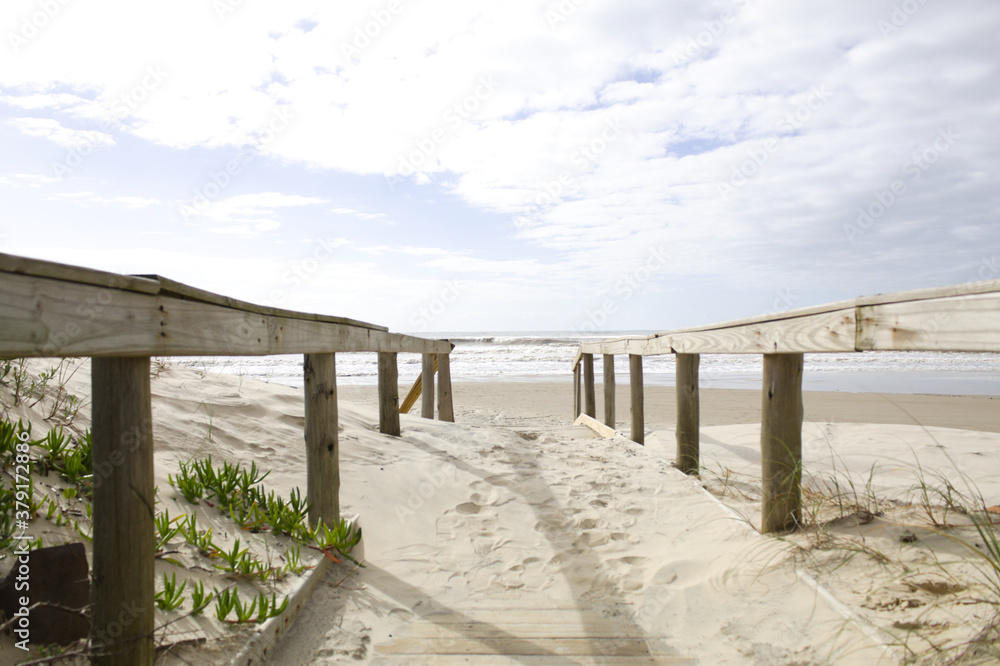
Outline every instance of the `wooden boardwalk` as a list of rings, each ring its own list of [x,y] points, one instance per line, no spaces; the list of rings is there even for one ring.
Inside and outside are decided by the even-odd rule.
[[[670,648],[666,636],[650,636],[596,610],[536,600],[493,599],[464,608],[429,614],[406,626],[402,633],[374,646],[374,664],[689,664],[697,662],[680,656]]]

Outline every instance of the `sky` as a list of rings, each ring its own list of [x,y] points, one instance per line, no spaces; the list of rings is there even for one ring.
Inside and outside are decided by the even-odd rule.
[[[362,2],[195,0],[149,3],[126,0],[4,0],[0,17],[0,251],[127,274],[156,274],[233,297],[278,307],[351,317],[410,332],[666,330],[706,324],[879,293],[1000,278],[1000,49],[1000,4],[992,0],[846,0],[820,3],[785,0],[515,0],[493,1],[393,0]]]

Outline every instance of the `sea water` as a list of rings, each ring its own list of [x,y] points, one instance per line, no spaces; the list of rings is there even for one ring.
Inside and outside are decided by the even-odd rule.
[[[865,352],[855,353],[806,354],[803,382],[805,390],[960,395],[1000,395],[1000,354],[937,352]],[[630,335],[649,335],[649,331],[623,331],[584,335],[576,332],[434,333],[421,336],[451,340],[455,345],[451,361],[452,381],[572,381],[572,363],[581,341],[606,339]],[[220,357],[176,359],[177,363],[216,372],[230,373],[298,387],[302,386],[302,355],[281,355],[260,357]],[[762,356],[758,354],[702,354],[698,381],[702,388],[759,388],[762,380]],[[343,385],[377,385],[377,355],[373,353],[339,353],[336,359],[338,382]],[[644,357],[643,372],[646,385],[674,385],[674,355]],[[401,381],[413,381],[421,371],[420,354],[398,354],[398,368]],[[628,383],[628,358],[622,354],[615,357],[616,383]],[[596,382],[603,380],[602,357],[595,357]]]

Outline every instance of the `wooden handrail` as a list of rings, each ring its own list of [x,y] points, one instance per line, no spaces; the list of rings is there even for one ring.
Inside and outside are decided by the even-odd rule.
[[[593,355],[604,354],[606,382],[614,382],[614,354],[630,355],[632,440],[643,443],[643,415],[642,356],[675,354],[677,415],[675,465],[685,472],[696,475],[699,468],[699,416],[698,369],[700,353],[729,354],[756,353],[764,356],[764,388],[761,431],[762,478],[762,532],[777,532],[795,528],[801,520],[801,491],[802,366],[804,353],[883,351],[1000,352],[1000,279],[981,282],[873,296],[702,327],[674,330],[647,336],[632,336],[581,343],[572,364],[574,375],[574,419],[583,414],[594,416]],[[607,427],[614,425],[614,387],[605,386]],[[581,418],[577,422],[593,427],[595,419]],[[584,382],[582,392],[578,385],[582,367]]]
[[[674,353],[837,353],[861,351],[927,351],[996,352],[1000,349],[1000,294],[1000,279],[945,287],[885,294],[700,327],[673,330],[646,336],[632,336],[581,343],[573,364],[579,364],[583,353],[655,355]]]
[[[125,276],[0,254],[0,357],[130,357],[153,356],[247,356],[295,353],[376,352],[450,353],[450,342],[387,332],[387,328],[351,319],[285,310],[243,302],[155,276]]]
[[[435,371],[441,355],[438,418],[453,421],[449,356],[454,346],[447,340],[434,340],[390,332],[387,328],[347,318],[291,311],[244,302],[153,275],[125,276],[0,253],[0,357],[92,357],[94,500],[94,576],[92,639],[108,654],[101,664],[153,664],[154,566],[152,549],[154,488],[152,422],[149,362],[150,356],[241,356],[303,353],[309,522],[332,525],[339,520],[339,448],[335,354],[341,352],[377,352],[379,356],[379,430],[384,433],[399,436],[397,352],[433,356]],[[137,610],[129,626],[109,632],[124,604]],[[434,415],[433,393],[424,409]],[[413,401],[421,394],[419,377]],[[404,411],[413,405],[408,395]]]

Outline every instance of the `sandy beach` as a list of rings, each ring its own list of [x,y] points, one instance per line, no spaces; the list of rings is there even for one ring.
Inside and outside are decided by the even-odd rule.
[[[920,425],[991,432],[1000,432],[1000,396],[957,396],[804,391],[805,421],[840,423],[864,423]],[[495,382],[456,382],[456,415],[463,422],[500,425],[563,424],[572,422],[572,386],[570,381],[519,381]],[[759,390],[723,389],[701,389],[701,426],[710,426],[760,422],[761,397]],[[645,386],[645,419],[647,430],[673,427],[677,402],[673,387]],[[628,423],[629,388],[627,384],[617,384],[616,389],[617,429],[627,433]],[[343,386],[339,390],[343,399],[376,404],[376,386]],[[603,421],[603,388],[597,383],[597,416]]]
[[[949,478],[957,490],[978,489],[990,505],[1000,503],[1000,419],[995,398],[825,393],[807,393],[804,459],[808,529],[780,538],[759,535],[759,397],[754,391],[705,390],[702,400],[702,477],[687,477],[672,468],[672,389],[648,388],[646,447],[619,438],[602,440],[585,428],[571,426],[570,382],[460,382],[455,384],[456,424],[403,416],[401,438],[378,434],[374,386],[340,388],[342,513],[357,516],[364,533],[361,569],[347,562],[332,566],[265,663],[484,664],[690,663],[703,664],[941,663],[984,641],[996,617],[996,594],[981,573],[981,559],[955,539],[976,540],[967,517],[934,494],[922,502],[918,482]],[[152,379],[156,469],[161,502],[174,515],[195,510],[167,482],[179,462],[203,456],[271,469],[268,486],[284,493],[305,482],[302,390],[229,375],[204,373],[167,364]],[[163,663],[228,663],[257,631],[201,619],[174,633],[173,641],[194,641],[172,648]],[[186,572],[221,587],[232,581],[179,546],[180,568],[159,560],[158,569]],[[241,534],[224,518],[198,508],[199,517],[230,541]],[[35,527],[48,543],[72,535],[38,518]],[[85,397],[89,384],[85,365],[68,381],[67,390]],[[158,612],[157,624],[174,621],[190,607],[186,603],[173,614]],[[259,548],[279,555],[281,544],[269,536]],[[307,573],[275,589],[286,595]],[[627,408],[619,408],[619,430],[627,431]],[[73,427],[88,425],[83,409]],[[617,404],[628,405],[624,386]]]

